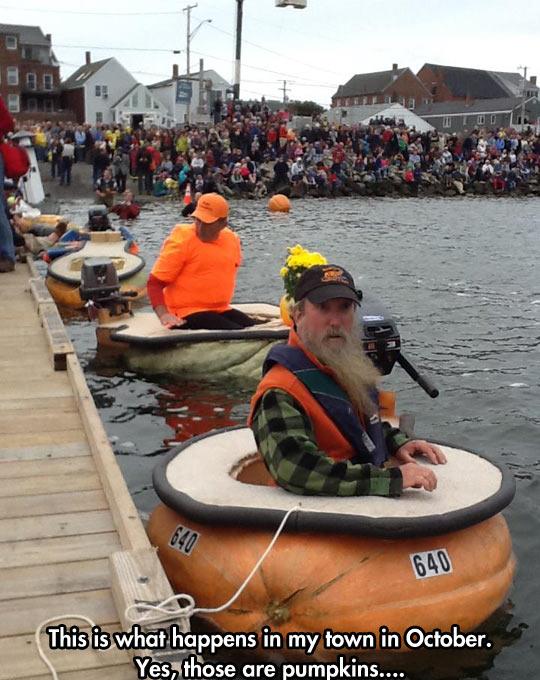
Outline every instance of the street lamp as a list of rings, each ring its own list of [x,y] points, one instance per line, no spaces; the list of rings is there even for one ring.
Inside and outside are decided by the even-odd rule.
[[[190,77],[190,43],[195,34],[196,34],[203,24],[212,22],[212,19],[206,19],[202,21],[197,25],[193,31],[189,32],[189,24],[190,26],[189,17],[189,12],[188,14],[188,22],[187,45],[187,76]]]
[[[236,38],[235,61],[235,80],[233,88],[235,101],[239,100],[240,96],[240,75],[241,53],[242,14],[243,12],[243,0],[236,0],[237,5],[236,24]],[[300,9],[305,8],[307,4],[307,0],[275,0],[276,7],[286,7],[290,6]]]

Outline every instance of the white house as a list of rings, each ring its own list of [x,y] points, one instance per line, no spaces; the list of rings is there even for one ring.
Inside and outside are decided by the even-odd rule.
[[[142,123],[144,127],[152,126],[171,127],[175,124],[165,105],[155,97],[151,91],[144,85],[140,83],[136,83],[129,91],[122,95],[118,101],[112,104],[111,109],[114,122],[119,123],[125,126],[137,127]]]
[[[79,123],[114,123],[114,119],[111,104],[116,102],[137,84],[136,80],[114,57],[91,63],[90,52],[86,52],[86,63],[78,69],[61,85],[64,108],[73,110]]]
[[[189,78],[185,75],[178,75],[178,66],[173,64],[173,74],[172,78],[149,85],[148,88],[154,97],[160,101],[167,109],[170,115],[178,125],[188,122],[207,122],[211,120],[214,102],[219,98],[225,105],[228,88],[233,87],[214,70],[204,70],[191,74]]]
[[[335,107],[326,112],[325,115],[330,123],[335,123],[350,126],[356,124],[368,125],[372,119],[395,119],[397,122],[402,120],[409,128],[414,126],[417,131],[424,132],[429,131],[435,128],[425,120],[399,103],[387,104],[382,104],[352,106],[346,107]]]

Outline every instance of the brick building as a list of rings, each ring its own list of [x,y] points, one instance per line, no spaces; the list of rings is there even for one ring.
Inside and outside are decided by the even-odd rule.
[[[448,66],[425,63],[417,74],[430,93],[434,102],[468,101],[498,99],[521,96],[525,85],[525,98],[538,97],[539,89],[537,85],[535,76],[524,82],[522,76],[518,73],[497,72],[480,69]]]
[[[430,92],[418,77],[407,67],[399,69],[397,64],[393,64],[392,70],[355,75],[346,83],[340,86],[332,98],[332,108],[339,107],[346,110],[355,106],[398,103],[412,111],[418,105],[431,103],[432,99]]]
[[[27,119],[38,120],[58,119],[66,117],[67,112],[60,112],[60,82],[59,65],[52,49],[50,34],[44,35],[40,27],[4,24],[0,24],[0,93],[10,111],[19,121]]]

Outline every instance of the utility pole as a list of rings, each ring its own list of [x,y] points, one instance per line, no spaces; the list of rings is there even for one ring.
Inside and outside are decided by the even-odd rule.
[[[243,0],[236,0],[237,4],[236,25],[236,39],[235,62],[235,71],[234,94],[234,100],[237,101],[240,99],[240,77],[241,55],[241,44],[242,24],[243,4]]]
[[[525,107],[526,89],[527,83],[526,79],[528,66],[518,66],[519,70],[523,69],[523,85],[522,90],[521,113],[521,132],[523,132],[524,127]]]
[[[283,87],[278,89],[281,89],[283,92],[283,104],[286,104],[288,100],[287,95],[287,89],[288,91],[287,84],[287,80],[283,80]]]
[[[187,60],[186,69],[186,73],[189,79],[190,73],[190,47],[191,33],[190,29],[191,21],[190,23],[191,14],[191,10],[197,7],[199,5],[197,4],[187,6],[182,10],[187,13],[187,21],[186,44],[186,50]]]

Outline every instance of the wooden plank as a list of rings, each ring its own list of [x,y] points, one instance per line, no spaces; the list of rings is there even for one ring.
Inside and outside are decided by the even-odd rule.
[[[67,512],[35,517],[0,519],[0,543],[21,541],[37,539],[108,532],[115,529],[110,512],[106,510],[83,512],[74,512],[69,508],[65,508]]]
[[[19,339],[32,338],[41,338],[43,334],[42,329],[37,326],[33,320],[27,320],[25,321],[21,320],[21,323],[16,325],[2,325],[0,328],[0,338],[15,338]]]
[[[38,311],[41,304],[54,304],[54,301],[47,287],[43,278],[39,277],[40,278],[33,278],[29,280],[29,285],[30,291],[34,305],[34,308]]]
[[[23,447],[0,448],[0,460],[5,461],[16,460],[20,461],[27,460],[36,460],[66,458],[91,455],[90,449],[85,441],[81,441],[60,445],[55,443],[47,445]],[[0,412],[2,407],[0,401]]]
[[[77,613],[87,616],[98,625],[114,624],[118,622],[118,616],[110,590],[108,587],[102,590],[60,594],[2,601],[2,617],[0,617],[0,637],[33,633],[43,620],[67,613]]]
[[[51,374],[47,381],[37,380],[25,380],[23,383],[20,378],[16,380],[2,380],[2,390],[3,398],[16,399],[23,398],[30,394],[34,397],[45,397],[72,396],[72,389],[69,383],[63,374]]]
[[[26,382],[30,377],[33,381],[40,380],[46,383],[54,373],[50,362],[51,360],[49,355],[45,355],[44,359],[33,363],[23,362],[20,365],[13,361],[11,366],[2,369],[2,378],[8,381],[17,381]],[[20,348],[16,351],[21,351]]]
[[[61,513],[67,508],[74,512],[108,509],[108,503],[101,489],[86,491],[64,492],[17,497],[0,498],[0,517],[7,519],[19,517],[30,517]]]
[[[74,353],[74,349],[68,336],[64,325],[57,308],[54,303],[49,303],[39,305],[39,315],[51,352],[54,370],[66,370],[66,355]]]
[[[127,630],[134,624],[124,615],[127,607],[143,603],[155,605],[171,597],[174,593],[157,556],[155,549],[151,548],[143,550],[117,552],[110,556],[113,595],[123,628]],[[167,648],[158,650],[138,650],[130,651],[131,656],[150,656],[157,662],[171,662],[171,668],[175,670],[182,676],[181,661],[194,652],[188,649],[184,650]],[[166,614],[166,622],[163,626],[176,624],[182,632],[190,632],[190,621],[180,617],[172,617]],[[140,624],[142,631],[151,631],[160,626],[155,622],[148,625]],[[167,607],[173,612],[180,612],[179,602],[173,601]]]
[[[25,478],[38,475],[77,474],[88,472],[95,472],[95,464],[91,455],[71,458],[66,458],[20,461],[6,461],[0,462],[0,479],[10,479],[23,477]]]
[[[45,652],[60,675],[60,680],[65,680],[64,672],[75,671],[77,679],[81,677],[78,671],[86,669],[94,669],[94,678],[101,680],[109,680],[110,676],[102,674],[105,668],[128,664],[133,669],[126,651],[119,651],[114,644],[109,650],[101,651],[91,649],[78,651],[68,650],[48,650],[48,637],[43,633],[41,640]],[[3,661],[0,665],[0,680],[12,680],[45,674],[47,669],[37,652],[33,633],[32,635],[16,636],[0,639],[0,657]],[[73,619],[66,619],[66,625],[76,625],[83,626],[84,622]],[[118,626],[104,627],[109,632],[120,630]],[[137,676],[133,674],[132,680]]]
[[[4,484],[0,485],[0,498],[5,498],[21,496],[34,496],[46,489],[51,494],[58,493],[64,491],[80,491],[97,489],[101,488],[99,476],[95,473],[83,473],[47,476],[37,476],[26,478],[15,478],[10,480],[9,484]]]
[[[0,411],[0,431],[3,434],[12,434],[30,432],[34,431],[43,433],[61,431],[81,429],[82,424],[78,412],[68,412],[64,414],[56,412],[45,412],[39,410],[33,413],[28,413],[14,412],[10,415]]]
[[[116,460],[107,435],[94,403],[76,355],[70,353],[67,357],[67,371],[76,397],[87,438],[93,453],[96,466],[106,496],[108,500],[123,548],[132,550],[149,548],[150,544],[147,536]]]
[[[26,411],[32,413],[39,412],[39,415],[44,415],[43,411],[47,411],[46,415],[61,417],[63,413],[77,413],[77,405],[73,397],[51,397],[47,399],[44,397],[35,397],[31,394],[29,394],[21,399],[0,399],[0,415],[5,415],[11,412],[22,411]],[[0,371],[2,370],[0,365]]]
[[[106,557],[120,548],[118,537],[116,533],[104,533],[76,536],[7,543],[2,544],[0,548],[0,568],[9,568],[68,562],[76,562],[89,559],[97,559]]]
[[[26,275],[32,278],[41,278],[41,276],[37,268],[36,263],[31,259],[33,258],[27,258],[26,262],[28,270],[28,274]]]
[[[72,563],[47,565],[40,565],[28,567],[7,568],[0,571],[0,601],[28,597],[101,589],[109,587],[111,579],[108,559],[103,558]]]
[[[82,430],[74,429],[75,430],[58,431],[52,435],[48,432],[36,432],[8,434],[4,435],[0,433],[0,449],[17,447],[48,446],[52,448],[58,444],[63,444],[86,441],[85,435]]]
[[[39,415],[43,415],[42,411],[46,411],[48,415],[59,417],[63,414],[77,412],[77,408],[76,403],[73,397],[53,397],[48,399],[41,397],[36,398],[29,394],[26,398],[4,400],[0,399],[0,415],[5,415],[10,412],[25,411],[33,413],[40,412]]]
[[[25,355],[33,356],[33,353],[47,356],[47,347],[43,335],[31,337],[25,337],[24,343]],[[5,361],[11,359],[13,355],[17,356],[20,352],[20,342],[15,338],[0,337],[0,352]]]
[[[18,368],[30,366],[36,367],[46,363],[48,367],[49,358],[45,346],[32,350],[27,351],[27,347],[24,348],[24,353],[20,356],[20,346],[14,345],[11,351],[8,355],[4,354],[0,357],[0,369],[3,379],[7,379],[5,371],[6,372],[13,368],[15,363]],[[18,356],[15,362],[13,358],[13,352],[17,351]],[[15,375],[15,377],[20,377],[20,372]],[[31,394],[27,396],[31,399]]]

